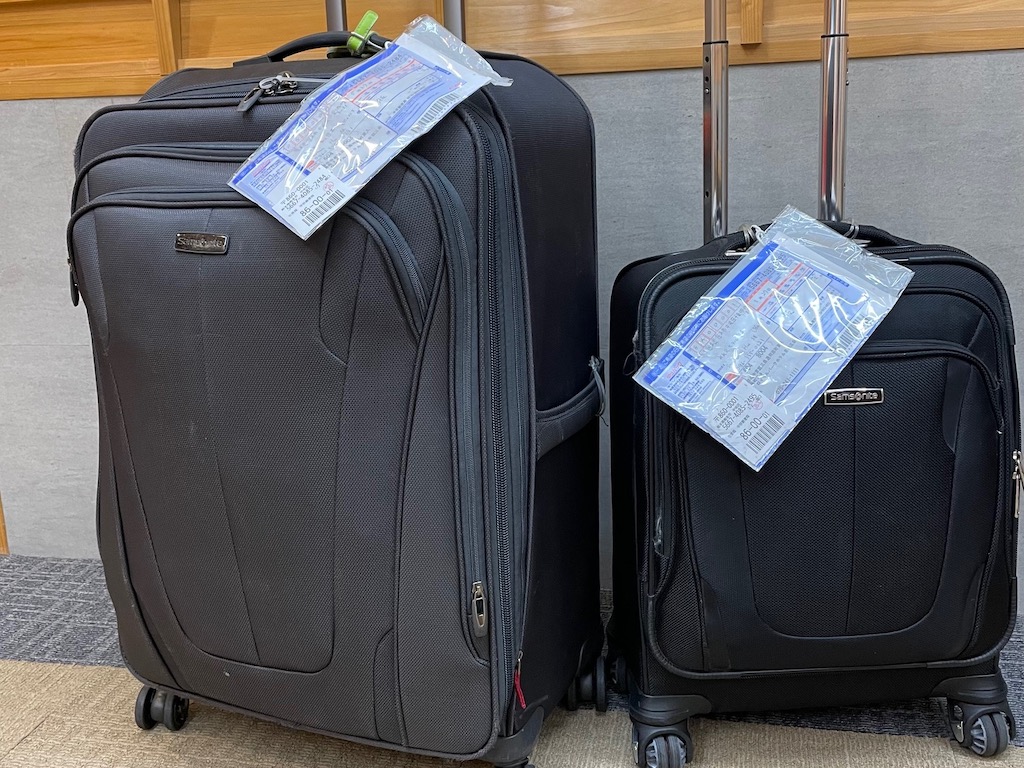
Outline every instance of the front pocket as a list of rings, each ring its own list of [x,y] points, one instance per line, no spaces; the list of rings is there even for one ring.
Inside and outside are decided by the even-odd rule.
[[[82,167],[77,175],[72,197],[76,209],[104,195],[142,184],[153,189],[181,188],[188,189],[216,189],[221,192],[228,190],[227,182],[235,170],[258,148],[259,144],[250,142],[183,142],[134,145],[116,149],[98,156]]]
[[[362,385],[347,394],[349,357],[386,350],[389,394],[408,399],[419,341],[400,318],[409,303],[402,293],[389,290],[394,269],[403,269],[404,260],[357,203],[304,242],[231,190],[157,189],[110,194],[82,208],[71,223],[71,241],[95,340],[98,363],[115,385],[103,391],[107,411],[119,413],[125,429],[115,439],[126,447],[115,462],[130,573],[144,611],[163,627],[175,623],[192,645],[215,657],[262,667],[307,672],[323,669],[333,657],[336,631],[342,647],[352,647],[370,628],[335,625],[335,601],[350,605],[353,598],[337,588],[336,557],[355,562],[370,556],[390,564],[391,552],[349,552],[345,538],[335,542],[338,508],[350,513],[376,504],[351,498],[347,481],[349,445],[366,439],[348,431],[345,413],[374,411],[381,456],[371,460],[376,468],[398,455],[406,418],[402,407],[371,407],[383,398]],[[223,248],[203,253],[181,248],[179,232],[223,239]],[[375,499],[398,497],[398,475],[374,475]],[[394,536],[379,521],[373,545],[386,550]],[[373,603],[390,605],[390,582],[373,577],[382,594]],[[166,649],[175,654],[180,645],[161,629]],[[376,368],[363,361],[358,376]]]
[[[976,604],[997,517],[1001,456],[999,403],[994,376],[967,348],[943,342],[869,342],[829,389],[881,390],[885,397],[875,404],[814,406],[760,473],[752,472],[700,430],[676,430],[673,451],[685,480],[680,504],[689,516],[702,593],[713,598],[717,613],[707,630],[709,644],[721,643],[719,656],[733,669],[840,667],[921,662],[956,658],[970,642],[976,615],[964,606]],[[676,566],[676,580],[690,579],[668,588],[693,590],[693,576]]]
[[[230,159],[216,159],[208,145],[170,147],[161,145],[137,152],[137,148],[131,148],[131,154],[117,153],[95,166],[87,166],[79,176],[77,185],[88,183],[90,170],[94,173],[105,165],[128,159],[159,160],[153,173],[132,177],[132,188],[116,188],[79,207],[69,226],[69,250],[73,274],[75,266],[75,245],[70,236],[77,220],[89,210],[110,205],[130,206],[134,203],[150,208],[178,208],[208,203],[219,208],[255,208],[254,204],[227,187],[226,180],[234,168],[248,155],[241,155],[249,145],[229,145],[222,150],[225,156],[235,155]],[[373,202],[356,196],[335,216],[348,218],[366,231],[387,261],[392,284],[403,300],[403,311],[407,322],[414,335],[420,332],[427,309],[426,285],[415,254],[395,222]],[[189,183],[191,179],[174,163],[182,161],[179,152],[186,152],[190,162],[204,169],[200,177],[205,179],[205,174],[224,175],[224,187],[197,188]],[[270,227],[280,226],[267,212],[261,212]],[[278,249],[287,258],[288,246]],[[321,231],[332,229],[329,223]],[[299,238],[293,238],[292,243],[299,243]]]

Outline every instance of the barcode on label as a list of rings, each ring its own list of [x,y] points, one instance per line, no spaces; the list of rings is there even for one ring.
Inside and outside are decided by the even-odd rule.
[[[764,450],[783,426],[783,421],[777,416],[771,415],[767,421],[748,441],[749,446],[759,453]]]
[[[457,92],[452,92],[437,99],[416,123],[429,124],[443,117],[450,108],[462,101],[463,96]]]
[[[833,344],[833,350],[838,353],[843,354],[847,354],[867,336],[862,328],[857,325],[851,325],[848,327],[844,328]]]
[[[342,204],[345,199],[345,195],[343,191],[339,189],[330,193],[319,205],[303,214],[302,219],[307,226],[312,226],[336,207]]]

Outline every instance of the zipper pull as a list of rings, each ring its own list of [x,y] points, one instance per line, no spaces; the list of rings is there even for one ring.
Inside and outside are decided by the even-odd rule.
[[[260,99],[263,94],[263,89],[258,85],[245,95],[236,108],[238,112],[243,113],[248,111]]]
[[[607,397],[603,374],[603,361],[592,355],[589,361],[589,366],[592,371],[593,376],[600,395],[600,408],[597,415],[607,426],[607,422],[603,419],[607,403]]]
[[[632,336],[632,350],[626,358],[623,365],[623,375],[630,377],[635,374],[639,367],[640,354],[639,349],[639,329],[637,329]]]
[[[69,251],[68,263],[70,282],[70,289],[72,305],[77,307],[80,299],[80,294],[75,272],[75,266]]]
[[[488,629],[487,604],[483,583],[479,581],[475,581],[472,586],[472,598],[473,632],[476,637],[486,637]]]
[[[521,684],[521,670],[523,654],[521,650],[518,655],[513,677],[513,686],[517,702],[521,710],[525,710],[527,705],[525,696]]]
[[[1024,463],[1022,463],[1022,452],[1019,450],[1013,452],[1013,461],[1014,467],[1012,477],[1014,484],[1014,517],[1019,518],[1022,496],[1024,496]]]

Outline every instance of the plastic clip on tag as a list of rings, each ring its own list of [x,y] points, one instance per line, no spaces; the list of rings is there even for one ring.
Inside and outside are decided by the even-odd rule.
[[[755,470],[759,470],[845,367],[896,302],[913,274],[906,268],[871,254],[860,246],[790,206],[763,233],[757,232],[757,242],[692,308],[634,376],[636,381],[712,436]]]
[[[486,84],[509,86],[512,80],[499,76],[479,54],[428,16],[420,16],[382,52],[342,72],[309,95],[294,114],[231,176],[230,186],[259,205],[302,238],[306,240],[411,142],[433,128],[448,112]]]
[[[372,10],[367,10],[355,28],[350,34],[349,38],[346,45],[351,54],[357,56],[362,55],[366,47],[372,28],[379,18],[378,14]]]

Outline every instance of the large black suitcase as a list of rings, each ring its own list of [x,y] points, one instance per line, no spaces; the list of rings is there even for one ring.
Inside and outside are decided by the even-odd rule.
[[[706,222],[711,238],[703,248],[638,261],[620,272],[612,293],[610,352],[615,609],[609,637],[627,667],[637,763],[650,768],[675,768],[694,754],[686,719],[704,713],[865,703],[945,695],[954,738],[977,754],[992,755],[1004,750],[1014,729],[997,658],[1014,625],[1020,429],[1012,320],[1006,294],[997,277],[982,263],[954,247],[914,243],[871,227],[841,224],[843,93],[845,70],[843,15],[832,16],[825,38],[821,216],[838,231],[863,240],[874,253],[904,263],[916,273],[906,292],[832,387],[884,389],[884,401],[869,406],[816,404],[760,472],[755,472],[688,420],[635,384],[630,376],[751,241],[748,232],[725,235],[725,48],[723,3],[709,18],[705,56]]]
[[[81,290],[93,335],[100,412],[99,543],[126,664],[145,684],[135,714],[140,727],[183,725],[190,697],[306,729],[415,752],[515,766],[525,764],[546,715],[601,651],[597,503],[599,385],[592,122],[584,104],[564,82],[528,60],[488,54],[492,66],[515,81],[511,88],[481,90],[382,171],[329,223],[305,242],[225,185],[232,170],[282,123],[314,84],[258,86],[285,68],[294,75],[328,77],[360,60],[347,57],[280,63],[285,55],[320,46],[344,46],[347,34],[321,33],[229,69],[190,69],[164,78],[137,103],[105,107],[85,124],[75,155],[79,175],[69,236],[72,291]]]

